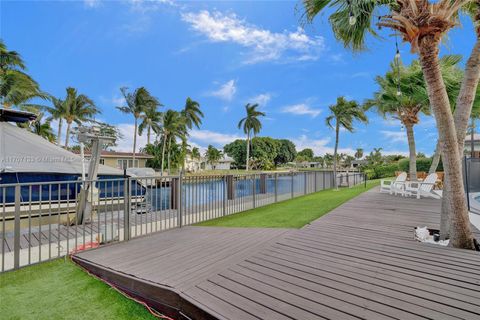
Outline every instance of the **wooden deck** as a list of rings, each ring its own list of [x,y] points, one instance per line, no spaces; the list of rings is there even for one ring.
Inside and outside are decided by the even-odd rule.
[[[382,194],[372,189],[300,230],[190,227],[168,231],[78,254],[74,260],[89,270],[172,317],[179,319],[350,319],[480,319],[480,254],[476,252],[423,244],[413,240],[413,226],[438,227],[440,200],[408,199]]]

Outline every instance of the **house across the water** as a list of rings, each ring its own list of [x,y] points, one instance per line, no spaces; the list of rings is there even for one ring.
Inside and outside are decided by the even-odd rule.
[[[133,159],[133,152],[123,152],[111,151],[103,150],[101,154],[100,163],[107,166],[123,170],[123,169],[134,168],[145,168],[147,160],[153,158],[153,156],[143,153],[135,153],[135,162]],[[85,158],[90,158],[90,152],[86,150],[85,154]]]

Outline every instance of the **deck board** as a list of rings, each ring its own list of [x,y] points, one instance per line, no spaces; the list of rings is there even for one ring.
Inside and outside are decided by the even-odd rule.
[[[325,216],[300,229],[231,228],[209,227],[184,227],[77,254],[73,259],[91,271],[110,281],[116,282],[127,291],[144,297],[146,302],[155,292],[157,305],[174,318],[185,319],[252,319],[480,319],[480,254],[476,252],[420,243],[413,239],[414,226],[439,227],[440,201],[432,199],[410,199],[383,194],[374,189],[365,193],[335,209]],[[149,289],[140,290],[140,282],[150,284]]]

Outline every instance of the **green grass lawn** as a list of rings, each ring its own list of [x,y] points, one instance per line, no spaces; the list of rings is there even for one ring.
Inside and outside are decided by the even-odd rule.
[[[28,267],[15,271],[0,274],[0,319],[114,319],[155,319],[143,306],[126,298],[102,282],[90,276],[71,262],[61,259]]]
[[[327,190],[262,207],[220,218],[203,222],[196,225],[205,226],[238,227],[267,227],[290,228],[300,228],[306,224],[322,216],[342,204],[367,190],[371,189],[379,184],[378,180],[367,181],[366,189],[363,184],[350,188],[342,188],[337,191],[333,190]]]

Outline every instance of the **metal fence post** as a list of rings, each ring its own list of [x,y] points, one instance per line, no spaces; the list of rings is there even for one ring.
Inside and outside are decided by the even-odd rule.
[[[227,183],[227,176],[225,175],[223,179],[224,180],[223,193],[223,216],[227,215],[226,214],[227,200],[227,194],[228,190]]]
[[[307,193],[307,172],[305,172],[304,175],[304,195],[308,194]]]
[[[326,189],[325,182],[325,171],[321,171],[323,172],[323,189],[321,190],[325,190]]]
[[[294,177],[295,173],[293,171],[291,175],[292,176],[291,181],[291,198],[295,197],[294,196]]]
[[[468,211],[470,211],[470,207],[469,190],[468,172],[467,165],[467,158],[468,157],[464,156],[464,170],[465,180],[464,178],[465,184],[465,190],[467,203]]]
[[[252,179],[252,202],[253,208],[256,208],[256,179],[255,174],[253,174]]]
[[[315,171],[314,172],[314,192],[317,192],[318,191],[317,178],[317,173],[319,172]]]
[[[124,240],[130,240],[130,222],[131,200],[130,185],[131,183],[130,178],[125,178],[124,181]]]
[[[274,175],[274,201],[277,202],[278,202],[278,175],[276,172]]]
[[[178,226],[181,227],[182,227],[183,223],[182,218],[182,207],[183,209],[182,200],[182,194],[183,176],[183,172],[180,172],[177,185],[177,204],[178,202],[177,210],[177,214]]]
[[[367,185],[367,177],[366,173],[363,174],[364,182],[364,186],[366,189]]]
[[[14,229],[14,269],[18,269],[20,265],[20,210],[21,190],[21,186],[16,184],[15,189],[15,206]]]

